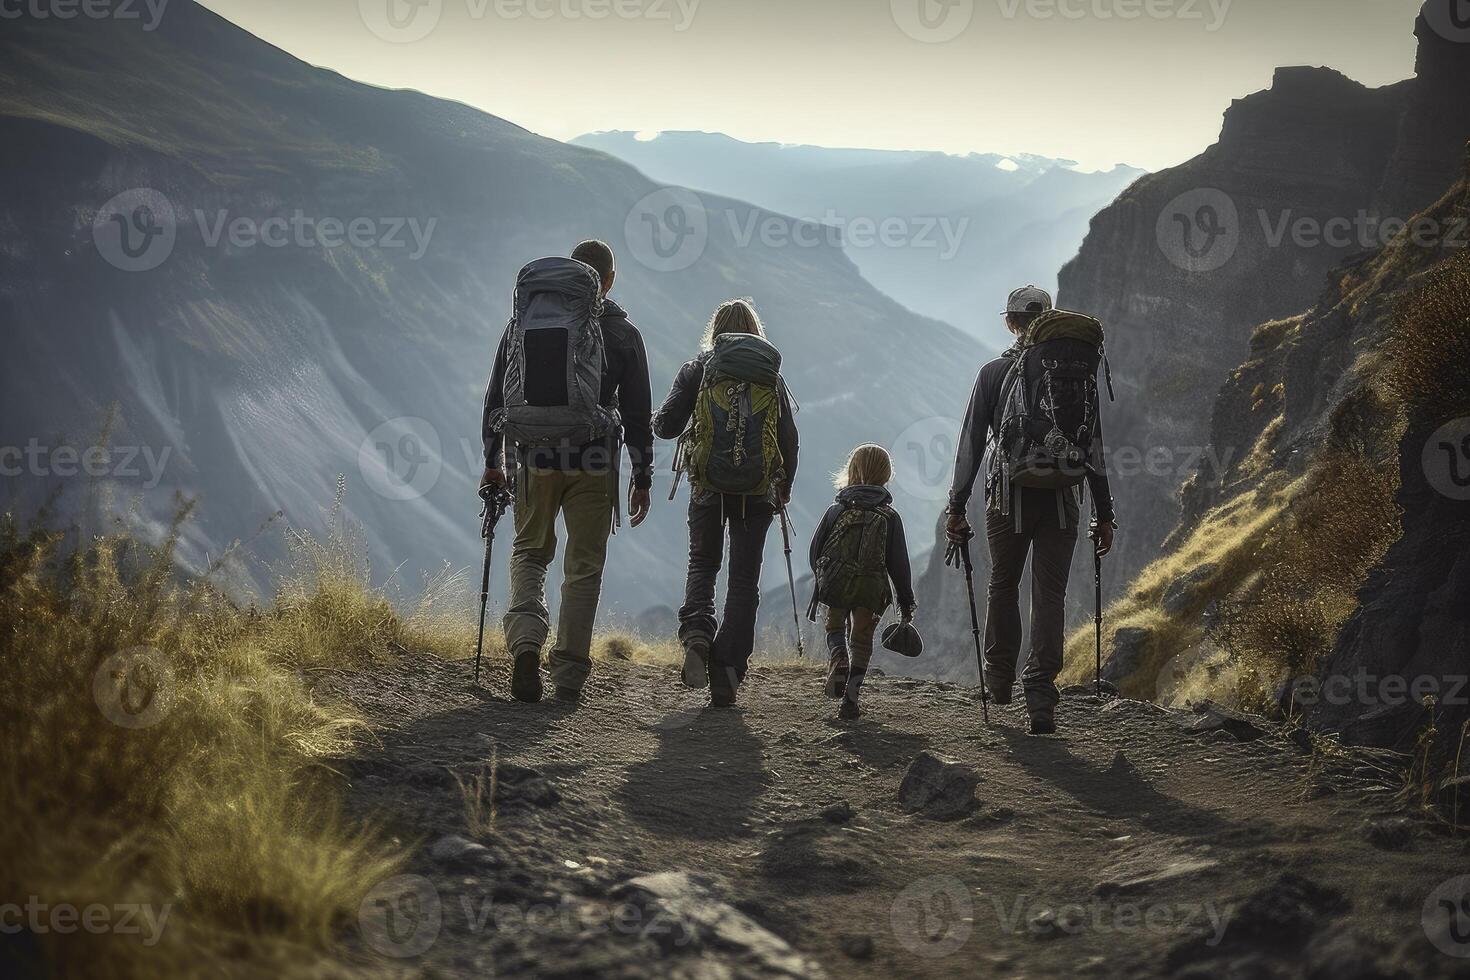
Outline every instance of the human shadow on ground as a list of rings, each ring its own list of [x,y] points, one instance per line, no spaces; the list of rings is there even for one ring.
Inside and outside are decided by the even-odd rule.
[[[1153,831],[1182,836],[1234,834],[1249,832],[1250,827],[1229,820],[1214,811],[1194,806],[1158,791],[1127,762],[1116,762],[1105,770],[1075,755],[1061,739],[1032,737],[1017,729],[997,728],[997,732],[1005,738],[1015,759],[1024,770],[1053,784],[1089,809],[1114,817],[1134,820]]]
[[[880,721],[866,716],[852,721],[832,719],[825,724],[834,732],[833,745],[851,753],[875,768],[907,767],[918,754],[929,747],[930,742],[927,736],[903,732],[889,728]]]
[[[629,769],[627,779],[618,794],[630,818],[639,825],[662,834],[695,839],[725,839],[748,834],[747,822],[759,797],[771,780],[763,764],[761,742],[748,727],[740,710],[707,708],[682,721],[681,725],[658,728],[658,747],[654,757]]]

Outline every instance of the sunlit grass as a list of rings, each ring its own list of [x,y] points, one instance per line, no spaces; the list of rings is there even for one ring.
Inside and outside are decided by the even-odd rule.
[[[302,968],[330,959],[368,889],[397,870],[400,858],[376,830],[345,818],[326,760],[351,753],[368,728],[353,707],[318,698],[305,679],[312,668],[364,667],[404,651],[460,653],[474,638],[447,610],[465,607],[451,575],[438,580],[410,615],[399,616],[385,594],[372,586],[348,535],[335,528],[322,540],[294,534],[290,567],[275,603],[262,611],[240,607],[203,581],[183,582],[176,575],[172,547],[188,508],[182,508],[173,536],[155,548],[120,533],[93,537],[26,528],[10,514],[0,520],[0,638],[8,682],[0,687],[0,732],[7,758],[0,784],[0,893],[58,904],[145,904],[168,917],[152,945],[142,935],[36,934],[35,951],[58,976],[218,975],[243,957],[261,963],[285,959]]]

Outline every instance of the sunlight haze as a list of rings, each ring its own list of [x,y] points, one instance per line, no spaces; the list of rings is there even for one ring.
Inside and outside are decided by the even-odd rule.
[[[1229,101],[1269,86],[1276,66],[1301,64],[1330,66],[1372,87],[1412,75],[1416,0],[719,0],[417,0],[205,0],[205,6],[303,59],[359,80],[462,101],[559,140],[598,130],[704,130],[747,140],[879,148],[1038,154],[1076,160],[1087,170],[1124,163],[1155,170],[1182,162],[1213,142]]]

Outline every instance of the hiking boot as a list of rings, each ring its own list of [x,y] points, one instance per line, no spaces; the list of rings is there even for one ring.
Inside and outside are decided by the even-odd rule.
[[[1051,713],[1035,713],[1030,716],[1030,734],[1034,736],[1043,736],[1054,735],[1057,730],[1055,719]]]
[[[847,651],[839,649],[831,652],[829,662],[829,669],[824,685],[824,693],[827,698],[834,699],[842,698],[848,682],[849,668]]]
[[[540,666],[540,651],[528,651],[516,655],[511,685],[512,697],[518,701],[530,704],[539,703],[543,697],[543,690]]]
[[[684,646],[684,659],[681,675],[682,682],[688,688],[698,690],[707,687],[709,683],[708,670],[708,645],[698,642],[690,642]]]
[[[722,686],[711,686],[711,706],[715,708],[726,708],[733,707],[736,702],[736,694],[734,689]]]
[[[582,691],[579,689],[558,686],[555,690],[555,697],[560,702],[574,705],[579,704],[582,696]]]
[[[1006,706],[1012,704],[1013,696],[1014,680],[1000,680],[993,675],[986,673],[986,683],[991,702],[999,706]]]
[[[862,713],[857,701],[844,698],[838,713],[839,718],[845,720],[854,720],[859,718]]]

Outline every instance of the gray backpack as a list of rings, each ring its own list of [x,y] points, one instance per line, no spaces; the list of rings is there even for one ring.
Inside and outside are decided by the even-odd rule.
[[[570,258],[541,258],[525,266],[518,275],[514,298],[514,312],[507,328],[507,357],[504,379],[504,406],[498,424],[507,439],[523,447],[580,446],[596,441],[621,426],[617,411],[599,404],[606,351],[600,321],[603,308],[598,273],[589,266]]]

